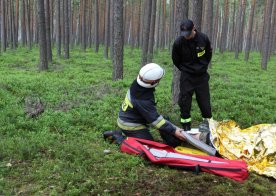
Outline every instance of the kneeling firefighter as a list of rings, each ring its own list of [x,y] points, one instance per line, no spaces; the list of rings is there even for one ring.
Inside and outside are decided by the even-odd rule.
[[[124,100],[118,115],[117,123],[121,130],[117,131],[108,131],[104,132],[104,139],[108,138],[113,140],[119,144],[124,140],[125,136],[139,138],[149,140],[154,140],[149,130],[149,126],[152,126],[159,130],[161,136],[165,143],[173,147],[180,145],[185,138],[181,132],[183,130],[178,128],[162,116],[158,114],[156,107],[155,96],[154,97],[155,88],[159,83],[165,73],[163,68],[158,65],[154,63],[149,63],[140,69],[137,79],[134,80],[129,89]],[[124,137],[122,133],[125,135]]]

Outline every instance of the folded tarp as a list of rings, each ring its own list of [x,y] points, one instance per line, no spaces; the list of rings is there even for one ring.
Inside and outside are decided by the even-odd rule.
[[[242,182],[247,179],[248,175],[247,165],[244,161],[238,160],[227,160],[220,158],[212,156],[200,155],[195,155],[180,153],[173,148],[167,145],[160,143],[152,141],[141,139],[129,137],[121,143],[121,151],[127,153],[140,155],[149,159],[152,163],[170,166],[173,167],[193,170],[196,172],[202,171],[230,178],[234,180]]]

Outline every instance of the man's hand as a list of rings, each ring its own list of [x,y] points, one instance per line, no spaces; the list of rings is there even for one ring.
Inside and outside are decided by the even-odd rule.
[[[181,132],[185,130],[181,129],[176,129],[175,136],[179,139],[183,141],[185,141],[186,138],[185,138]]]

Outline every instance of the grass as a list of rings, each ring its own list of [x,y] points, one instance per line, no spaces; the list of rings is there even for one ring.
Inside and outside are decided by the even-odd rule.
[[[71,53],[71,57],[68,61],[54,57],[53,63],[48,72],[39,72],[37,68],[39,53],[37,47],[31,51],[21,48],[15,51],[10,50],[0,55],[0,195],[58,195],[62,194],[71,195],[89,194],[94,195],[121,195],[194,195],[198,194],[213,195],[276,195],[275,180],[251,173],[249,178],[245,183],[241,184],[229,179],[205,173],[195,174],[191,172],[153,165],[147,161],[135,156],[120,153],[118,147],[104,142],[102,138],[103,131],[117,128],[116,123],[117,114],[128,87],[137,75],[140,65],[140,50],[131,51],[128,47],[125,51],[124,70],[124,81],[112,81],[112,62],[103,58],[102,50],[97,54],[88,49],[85,53],[75,48]],[[213,117],[217,120],[232,119],[238,122],[243,128],[262,123],[276,123],[276,112],[276,60],[274,56],[269,63],[267,72],[260,69],[260,54],[252,53],[250,61],[246,63],[242,60],[235,60],[233,53],[228,52],[224,54],[215,53],[210,71],[211,78],[210,83]],[[179,108],[171,103],[172,62],[168,51],[162,51],[153,60],[166,68],[166,75],[157,88],[158,109],[161,114],[169,116],[172,122],[179,125]],[[24,111],[26,97],[37,98],[43,102],[46,111],[34,119],[27,117]],[[201,119],[199,111],[194,98],[192,108],[193,126],[197,126]],[[160,141],[158,134],[153,132],[156,139]],[[104,149],[109,149],[111,153],[105,154]]]

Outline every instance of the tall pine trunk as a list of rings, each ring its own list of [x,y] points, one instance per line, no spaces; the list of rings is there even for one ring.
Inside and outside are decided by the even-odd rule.
[[[262,52],[262,63],[261,65],[262,69],[266,70],[267,68],[267,64],[269,56],[269,47],[270,35],[271,21],[272,10],[273,4],[273,0],[267,0],[265,9],[264,18],[264,32],[266,32],[263,37]]]
[[[47,54],[48,62],[52,62],[52,56],[51,39],[50,22],[50,13],[49,4],[49,0],[44,0],[45,4],[45,18],[46,28],[46,32],[47,48]]]
[[[64,27],[64,58],[67,59],[70,57],[69,50],[69,44],[70,36],[69,19],[69,12],[68,14],[69,8],[69,4],[67,0],[65,0],[64,3],[64,24],[65,22]]]
[[[95,52],[98,53],[99,49],[99,4],[98,0],[95,0],[94,9],[95,14],[94,17],[94,21],[95,29],[94,27],[95,33]]]
[[[113,21],[114,35],[114,40],[113,59],[113,80],[116,80],[123,79],[123,0],[115,0],[113,1],[114,5]]]
[[[222,27],[221,37],[220,44],[220,53],[224,53],[226,51],[227,41],[228,26],[229,20],[229,0],[224,0],[224,13]]]
[[[201,31],[201,27],[202,15],[202,10],[203,4],[202,0],[193,0],[192,3],[192,17],[191,17],[197,30],[200,31]]]
[[[2,0],[1,3],[1,47],[3,52],[7,51],[6,50],[6,18],[5,5],[5,1]]]
[[[145,11],[144,15],[143,36],[142,55],[141,62],[141,67],[145,65],[148,61],[148,55],[149,37],[150,27],[151,15],[152,1],[146,1],[144,4],[144,11]]]
[[[148,56],[148,61],[151,62],[152,62],[153,58],[154,40],[155,40],[154,33],[155,35],[155,28],[156,12],[156,0],[152,0],[152,7],[151,14],[150,31],[149,39]]]
[[[251,47],[252,30],[253,24],[254,12],[255,8],[256,0],[251,0],[251,6],[248,22],[248,28],[246,41],[245,52],[245,61],[248,61],[249,57],[249,55]]]
[[[56,2],[56,48],[57,56],[60,57],[61,57],[61,32],[60,17],[60,1],[58,0]]]
[[[189,8],[188,4],[188,0],[176,0],[175,19],[175,27],[176,37],[180,35],[180,27],[181,21],[188,18],[188,12]],[[173,66],[173,72],[172,91],[172,100],[173,104],[177,104],[179,98],[180,88],[180,77],[181,73],[176,66]]]
[[[105,44],[104,55],[105,59],[108,59],[109,42],[110,38],[109,40],[110,36],[110,2],[111,1],[107,0],[104,2],[106,3],[105,14]]]
[[[38,0],[38,7],[39,25],[39,34],[40,52],[40,64],[39,69],[42,70],[46,70],[48,69],[47,52],[46,34],[45,15],[44,4],[44,0]]]

